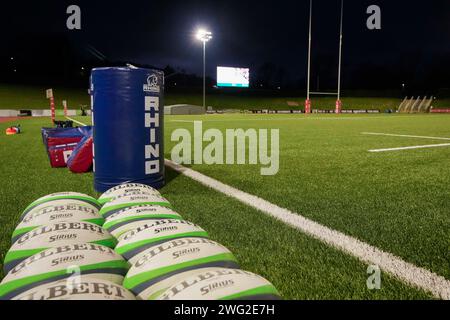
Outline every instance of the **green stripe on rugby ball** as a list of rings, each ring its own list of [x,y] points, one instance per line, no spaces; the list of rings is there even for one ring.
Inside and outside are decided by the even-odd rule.
[[[269,281],[254,273],[238,269],[220,268],[212,268],[208,269],[201,269],[174,284],[163,292],[149,297],[149,299],[166,300],[234,300],[241,299],[245,300],[256,299],[260,300],[275,299],[280,299],[280,295],[275,287]]]
[[[81,276],[73,281],[69,281],[65,279],[44,284],[36,287],[20,294],[12,298],[11,300],[111,300],[137,300],[131,292],[120,285],[107,280],[97,279],[89,276]]]
[[[170,202],[166,199],[160,195],[153,194],[137,191],[135,192],[131,192],[117,197],[113,200],[104,204],[100,210],[100,214],[105,218],[120,210],[124,208],[133,206],[138,205],[143,205],[147,204],[164,206],[171,207]]]
[[[114,187],[108,190],[101,195],[97,200],[101,205],[112,200],[116,197],[124,194],[137,191],[160,195],[159,191],[147,185],[138,183],[126,183]]]
[[[122,209],[110,215],[106,220],[103,226],[106,229],[114,236],[117,238],[123,233],[131,229],[127,226],[137,221],[143,221],[159,219],[182,219],[181,215],[169,208],[157,205],[139,205]]]
[[[4,265],[5,274],[23,260],[39,252],[49,248],[78,243],[93,243],[100,244],[114,248],[118,241],[104,229],[97,225],[87,222],[61,222],[37,228],[25,234],[15,242],[5,256]]]
[[[34,201],[25,208],[22,214],[22,217],[29,211],[33,208],[40,204],[51,201],[56,200],[73,199],[77,199],[91,204],[97,207],[98,208],[100,208],[100,205],[96,199],[88,195],[82,193],[74,192],[58,192],[60,193],[55,193],[44,196]]]
[[[33,210],[28,213],[15,229],[12,236],[12,243],[13,243],[24,234],[38,227],[59,222],[74,222],[81,221],[88,222],[102,226],[104,222],[104,218],[98,213],[98,209],[85,203],[75,202],[68,202],[67,204],[59,205],[51,205],[36,211]]]
[[[179,273],[194,269],[209,267],[222,267],[237,268],[238,264],[236,259],[232,253],[225,247],[218,243],[205,238],[181,238],[162,243],[149,248],[145,250],[129,261],[132,264],[125,278],[123,285],[137,295],[152,285],[164,279]]]
[[[68,277],[77,270],[73,269],[73,265],[78,266],[81,274],[85,274],[97,278],[112,281],[120,285],[129,267],[129,263],[125,260],[112,249],[102,245],[83,243],[81,244],[74,244],[51,248],[36,254],[19,263],[5,276],[0,285],[0,299],[8,299],[32,288],[47,282],[54,281]]]
[[[172,219],[163,219],[159,220],[148,221],[137,228],[129,231],[121,237],[115,249],[117,253],[121,254],[124,258],[128,260],[135,256],[144,250],[159,243],[173,239],[189,237],[209,237],[207,232],[197,225],[186,220]]]

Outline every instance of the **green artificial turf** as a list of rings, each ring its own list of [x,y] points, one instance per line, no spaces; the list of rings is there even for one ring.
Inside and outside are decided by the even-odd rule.
[[[217,94],[209,94],[207,97],[207,105],[211,106],[215,109],[230,109],[253,110],[261,109],[280,110],[292,110],[304,109],[305,100],[305,96],[287,97],[261,97],[255,96],[219,93]],[[367,97],[342,97],[342,105],[344,109],[378,109],[382,111],[389,109],[396,110],[402,100],[395,98]],[[167,105],[187,103],[197,105],[202,105],[202,95],[170,94],[169,92],[165,97]],[[336,97],[311,97],[311,103],[312,109],[320,109],[335,110]],[[296,102],[297,106],[289,106],[288,103]]]
[[[329,116],[231,115],[214,115],[210,116],[178,116],[166,117],[165,129],[166,157],[170,157],[172,130],[179,127],[192,128],[192,123],[173,121],[203,119],[205,128],[280,128],[280,172],[274,176],[259,176],[260,165],[193,165],[192,167],[219,180],[256,195],[400,256],[404,259],[449,278],[448,267],[449,222],[448,218],[449,198],[449,174],[448,163],[450,148],[443,148],[403,151],[398,153],[371,154],[366,151],[371,148],[393,147],[440,142],[409,138],[364,136],[359,132],[368,131],[443,136],[449,136],[450,116]],[[172,171],[167,169],[167,184],[161,191],[183,217],[200,225],[216,240],[228,247],[236,256],[244,269],[258,273],[272,281],[286,299],[426,299],[432,297],[383,273],[381,290],[366,289],[367,266],[354,258],[305,235],[261,213]],[[10,244],[10,238],[21,212],[30,202],[43,195],[60,191],[75,191],[97,196],[92,183],[92,173],[74,174],[63,168],[51,168],[40,137],[40,127],[51,124],[48,118],[20,120],[24,132],[13,137],[2,134],[7,126],[18,122],[0,123],[0,156],[2,160],[0,178],[3,183],[0,189],[0,258],[2,262]],[[78,117],[82,122],[89,123],[91,119]]]
[[[49,109],[49,102],[46,98],[45,90],[49,87],[39,86],[10,85],[0,84],[0,109]],[[79,110],[81,106],[90,106],[90,100],[87,89],[86,90],[54,87],[53,90],[55,102],[55,108],[58,110],[63,110],[62,101],[66,100],[68,104],[68,109],[74,109]]]
[[[170,181],[163,191],[164,196],[168,198],[177,210],[184,218],[192,221],[207,230],[211,238],[228,247],[236,256],[242,268],[259,274],[270,280],[277,288],[285,299],[426,299],[431,297],[418,290],[414,289],[383,273],[381,290],[368,290],[366,284],[368,266],[343,253],[305,235],[237,201],[210,190],[186,177],[178,176],[176,172],[168,170],[167,175]]]
[[[193,169],[286,208],[399,256],[407,261],[430,270],[450,279],[449,255],[450,233],[450,165],[450,147],[410,150],[381,153],[368,153],[372,149],[446,143],[450,141],[397,137],[362,135],[362,131],[443,137],[450,137],[450,115],[341,115],[337,116],[271,115],[224,115],[196,117],[192,116],[172,117],[177,120],[203,119],[203,129],[216,128],[223,131],[227,128],[267,128],[280,130],[280,170],[275,176],[260,176],[260,165],[192,165]],[[192,122],[172,122],[168,120],[166,128],[166,157],[170,157],[170,148],[174,145],[167,133],[178,127],[192,129]]]
[[[287,97],[280,96],[276,97],[262,96],[256,93],[249,94],[244,91],[241,93],[231,91],[227,93],[219,92],[214,92],[208,93],[207,101],[207,105],[219,109],[243,109],[247,110],[258,109],[270,109],[279,110],[300,109],[304,108],[305,100],[305,96]],[[0,109],[49,109],[49,103],[45,96],[45,90],[48,87],[40,86],[24,86],[0,84]],[[396,109],[402,101],[398,98],[366,97],[344,97],[342,98],[343,108],[348,109],[378,109],[382,110],[389,109]],[[90,100],[87,89],[77,89],[54,87],[53,90],[57,110],[62,110],[62,100],[67,100],[68,108],[79,110],[81,105],[86,106],[90,105]],[[165,105],[182,104],[186,104],[202,105],[202,93],[192,94],[175,92],[167,92],[165,95]],[[312,108],[323,109],[335,109],[335,97],[320,97],[312,97]],[[289,106],[287,102],[295,102],[299,106]]]
[[[434,107],[437,108],[450,108],[450,99],[446,98],[444,99],[437,99],[433,104]]]

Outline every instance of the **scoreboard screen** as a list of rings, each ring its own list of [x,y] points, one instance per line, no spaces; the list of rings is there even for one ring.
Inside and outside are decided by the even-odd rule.
[[[243,88],[249,87],[249,68],[243,68],[225,67],[217,66],[217,86],[220,87],[245,87]]]

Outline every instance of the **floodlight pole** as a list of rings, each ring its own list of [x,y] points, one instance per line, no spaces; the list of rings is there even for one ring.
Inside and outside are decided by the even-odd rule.
[[[310,113],[310,109],[311,105],[310,100],[310,79],[311,59],[311,52],[312,32],[312,0],[310,0],[310,4],[309,25],[309,35],[308,42],[309,40],[308,49],[308,53],[307,82],[307,98],[305,102],[305,113]]]
[[[210,40],[212,36],[211,32],[208,31],[203,29],[201,29],[197,31],[197,39],[201,41],[202,41],[203,45],[203,108],[206,109],[206,42]]]
[[[343,16],[344,0],[341,0],[341,6],[340,27],[340,31],[339,52],[338,73],[338,82],[336,108],[336,113],[340,113],[341,109],[341,102],[340,98],[341,94],[341,74],[342,56],[342,52],[343,32]]]
[[[205,72],[206,64],[206,41],[203,41],[203,107],[205,111],[206,109],[206,79],[205,81],[206,75],[206,70]]]

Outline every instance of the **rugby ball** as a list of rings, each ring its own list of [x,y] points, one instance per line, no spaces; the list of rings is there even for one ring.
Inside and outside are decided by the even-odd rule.
[[[64,279],[38,286],[34,288],[24,292],[13,298],[10,300],[136,300],[135,296],[130,291],[115,283],[106,280],[98,279],[88,276],[81,276],[77,278]]]
[[[163,293],[172,286],[185,279],[202,271],[210,270],[214,270],[216,268],[211,268],[205,267],[207,268],[203,268],[195,269],[179,273],[176,274],[163,279],[147,287],[137,295],[137,298],[144,300],[155,300]]]
[[[197,270],[197,272],[185,278],[174,284],[155,299],[160,300],[267,300],[280,299],[280,295],[274,286],[268,281],[259,275],[246,271],[238,269],[214,268]]]
[[[116,239],[109,234],[106,230],[99,226],[88,222],[61,222],[40,227],[26,233],[15,242],[5,256],[4,265],[5,274],[22,261],[31,256],[49,248],[78,243],[90,243],[101,244],[109,247],[114,248],[117,243]]]
[[[42,203],[34,207],[28,211],[24,214],[21,215],[20,220],[26,219],[25,218],[29,215],[31,215],[42,210],[46,211],[47,210],[51,210],[52,207],[57,206],[63,206],[70,203],[73,204],[84,205],[92,209],[93,210],[97,210],[97,212],[100,211],[98,207],[80,200],[76,199],[62,199],[60,200],[53,200],[48,202]]]
[[[104,204],[100,210],[100,214],[105,218],[118,211],[124,208],[137,205],[143,205],[147,204],[164,206],[171,207],[169,201],[160,195],[145,192],[137,191],[127,193],[116,197],[112,200]]]
[[[102,245],[85,243],[81,244],[76,244],[66,245],[49,249],[36,254],[24,260],[18,264],[8,273],[0,284],[0,299],[9,299],[42,284],[70,277],[73,274],[89,275],[98,279],[107,280],[121,285],[124,276],[127,272],[129,265],[125,260],[112,249]]]
[[[101,195],[97,200],[101,205],[112,200],[116,197],[127,193],[139,191],[159,195],[159,191],[147,185],[138,183],[126,183],[114,187],[108,190]]]
[[[133,258],[130,269],[127,274],[123,283],[124,287],[128,289],[137,295],[149,287],[162,280],[175,275],[189,270],[207,267],[214,267],[237,268],[239,267],[236,259],[232,253],[225,247],[218,243],[206,238],[193,238],[189,237],[185,238],[176,239],[156,245],[145,250]]]
[[[13,243],[24,234],[38,227],[59,222],[64,222],[83,221],[93,223],[102,226],[105,220],[98,214],[98,209],[91,205],[81,202],[74,202],[68,201],[67,203],[60,205],[49,205],[39,210],[31,210],[22,220],[16,228],[12,236],[12,243]]]
[[[119,238],[118,243],[115,249],[117,253],[121,254],[124,258],[128,260],[135,256],[139,253],[152,246],[172,239],[190,237],[202,237],[207,238],[208,236],[207,232],[200,227],[188,221],[176,219],[163,219],[159,220],[148,221],[144,224],[136,228],[129,231]]]
[[[122,209],[108,216],[103,226],[107,230],[115,237],[118,238],[122,234],[143,224],[150,220],[161,219],[183,219],[178,213],[167,207],[155,205],[139,205]]]
[[[100,208],[100,205],[95,198],[92,197],[82,193],[74,192],[58,192],[60,193],[55,193],[44,196],[34,201],[26,207],[22,214],[21,218],[22,217],[29,211],[35,207],[43,203],[55,200],[59,200],[76,199],[93,205],[98,208]]]

